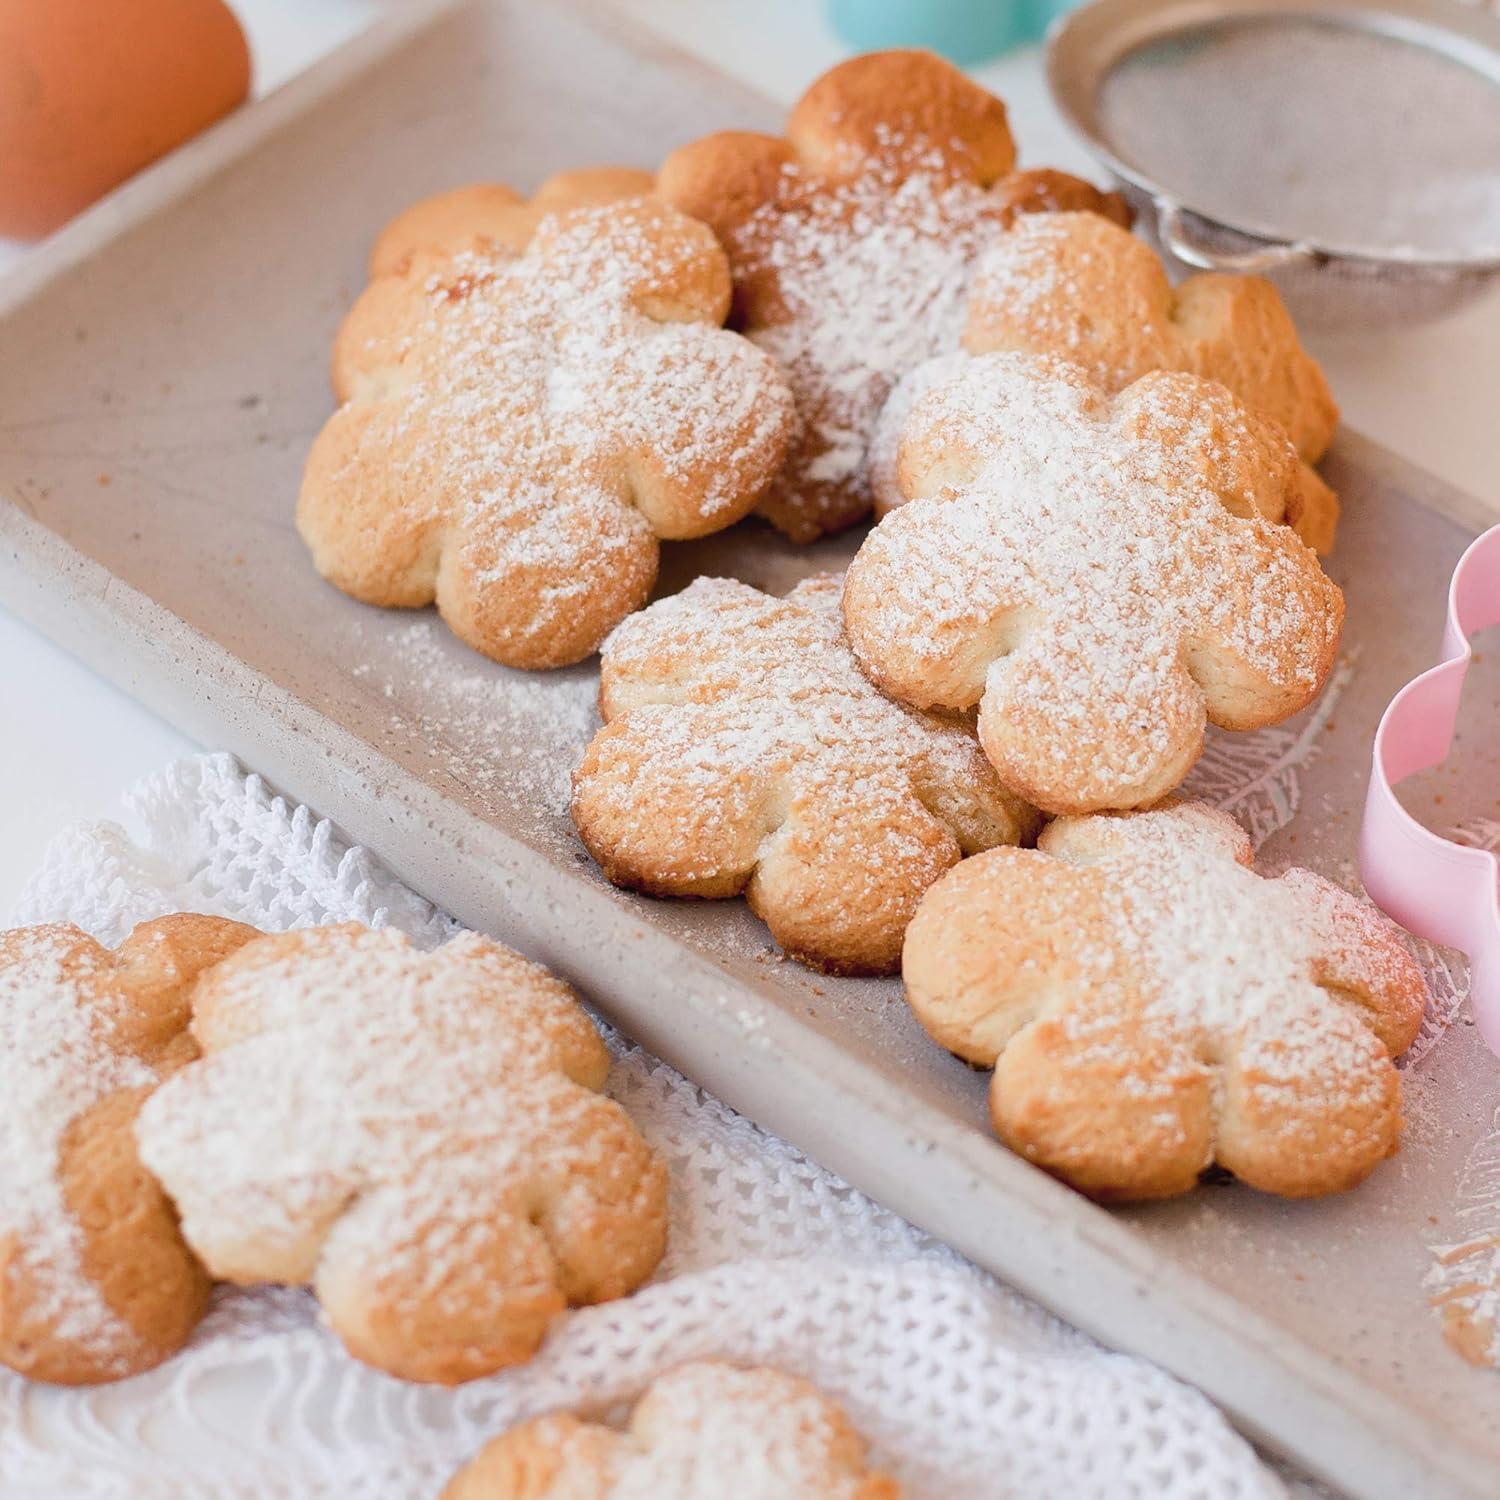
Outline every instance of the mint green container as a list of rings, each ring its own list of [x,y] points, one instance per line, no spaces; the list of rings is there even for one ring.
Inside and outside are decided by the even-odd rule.
[[[978,63],[1018,46],[1038,41],[1056,16],[1074,7],[1078,0],[828,0],[829,23],[842,40],[859,51],[896,47],[926,47],[961,65]]]

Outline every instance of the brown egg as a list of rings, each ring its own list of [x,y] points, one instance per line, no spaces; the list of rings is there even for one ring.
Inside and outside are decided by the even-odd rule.
[[[234,108],[249,93],[250,61],[244,33],[223,0],[0,0],[0,235],[31,238],[50,232],[104,193]]]

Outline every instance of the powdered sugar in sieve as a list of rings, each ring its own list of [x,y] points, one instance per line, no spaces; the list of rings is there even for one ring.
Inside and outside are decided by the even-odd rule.
[[[1117,154],[1201,215],[1279,239],[1312,241],[1323,248],[1350,254],[1407,254],[1445,259],[1500,252],[1500,81],[1419,39],[1315,17],[1284,15],[1221,21],[1148,42],[1127,54],[1104,81],[1099,100],[1099,122]]]
[[[1048,77],[1057,104],[1120,185],[1174,268],[1267,273],[1301,321],[1371,327],[1434,317],[1461,305],[1500,278],[1500,13],[1454,0],[1213,0],[1093,0],[1061,21],[1048,38]]]

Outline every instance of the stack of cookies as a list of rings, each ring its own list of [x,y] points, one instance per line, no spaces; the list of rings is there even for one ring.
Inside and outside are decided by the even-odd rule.
[[[355,598],[388,608],[434,605],[457,636],[504,666],[541,671],[600,654],[600,728],[573,777],[576,831],[609,881],[660,897],[745,898],[789,956],[831,974],[904,974],[908,1003],[937,1044],[992,1073],[991,1115],[1002,1140],[1048,1171],[1103,1201],[1178,1195],[1215,1165],[1268,1192],[1300,1197],[1352,1188],[1397,1148],[1401,1104],[1393,1060],[1416,1035],[1425,982],[1399,938],[1369,906],[1305,870],[1263,879],[1238,824],[1174,794],[1202,752],[1206,726],[1248,732],[1310,705],[1334,668],[1344,602],[1318,560],[1335,542],[1338,501],[1313,467],[1330,444],[1337,408],[1272,286],[1255,278],[1202,274],[1173,288],[1118,197],[1055,171],[1018,169],[1003,105],[935,56],[893,51],[851,60],[813,84],[778,137],[730,131],[683,146],[652,172],[593,167],[552,178],[529,199],[502,185],[469,186],[414,205],[386,230],[333,355],[338,407],[309,454],[296,520],[320,574]],[[112,954],[71,928],[11,933],[0,947],[0,1016],[9,1027],[14,1191],[4,1195],[0,1359],[40,1379],[93,1382],[149,1367],[189,1337],[213,1280],[309,1285],[351,1353],[406,1379],[455,1383],[527,1358],[564,1307],[630,1294],[657,1265],[666,1232],[665,1170],[602,1089],[608,1056],[567,987],[506,949],[470,936],[424,956],[391,934],[340,927],[277,937],[188,915],[148,925]],[[452,1484],[453,1497],[643,1492],[740,1450],[779,1495],[893,1496],[837,1406],[786,1376],[708,1364],[658,1382],[623,1432],[558,1416],[507,1433]],[[844,531],[858,544],[844,576],[814,572],[782,598],[718,577],[649,604],[663,543],[768,523],[799,544]]]

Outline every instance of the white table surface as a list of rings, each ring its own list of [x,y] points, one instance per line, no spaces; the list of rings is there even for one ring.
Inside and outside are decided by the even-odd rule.
[[[113,815],[121,792],[139,777],[195,747],[192,743],[0,609],[0,690],[5,708],[0,745],[0,782],[9,792],[0,825],[0,921],[55,831],[80,818]],[[1492,294],[1444,323],[1410,329],[1370,328],[1333,337],[1313,333],[1308,341],[1324,363],[1349,423],[1467,490],[1494,493],[1494,410],[1500,386],[1500,294]],[[817,73],[847,52],[825,25],[817,0],[610,0],[623,12],[783,102],[791,101]],[[257,88],[266,90],[358,29],[372,12],[371,0],[234,0],[250,31],[258,63]],[[1008,101],[1023,160],[1090,172],[1090,158],[1067,133],[1048,100],[1037,51],[1028,49],[977,69],[977,76]],[[16,254],[0,244],[0,266]]]

